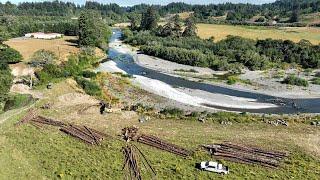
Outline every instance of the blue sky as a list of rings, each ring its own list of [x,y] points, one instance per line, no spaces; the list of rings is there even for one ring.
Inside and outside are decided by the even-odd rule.
[[[144,3],[149,4],[167,4],[171,2],[184,2],[190,4],[208,4],[213,3],[215,4],[227,2],[240,3],[251,3],[260,4],[272,2],[276,1],[274,0],[94,0],[102,3],[116,3],[123,6],[130,6],[132,5]],[[28,1],[31,2],[35,2],[44,1],[42,0],[9,0],[11,2],[16,3]],[[78,4],[82,4],[87,0],[61,0],[64,1],[70,1]],[[7,0],[0,0],[2,3],[6,2]]]

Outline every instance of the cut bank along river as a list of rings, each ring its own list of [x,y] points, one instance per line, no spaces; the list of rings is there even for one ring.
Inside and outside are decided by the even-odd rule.
[[[182,78],[167,74],[141,66],[136,61],[139,55],[134,51],[120,41],[121,35],[121,31],[114,28],[112,37],[110,41],[109,56],[112,60],[101,64],[97,71],[120,72],[133,75],[134,81],[141,86],[141,88],[153,93],[176,101],[181,103],[201,107],[206,108],[241,112],[264,113],[268,113],[279,114],[283,113],[287,114],[304,113],[320,113],[320,98],[306,99],[298,99],[281,98],[249,91],[239,90],[221,86],[187,80]]]

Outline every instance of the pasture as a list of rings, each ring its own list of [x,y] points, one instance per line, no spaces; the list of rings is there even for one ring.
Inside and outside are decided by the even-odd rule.
[[[215,37],[215,41],[219,41],[226,38],[229,35],[239,36],[252,39],[265,39],[269,38],[276,39],[291,40],[295,42],[299,42],[302,38],[308,40],[313,44],[320,44],[320,28],[306,27],[283,27],[279,28],[271,27],[247,26],[233,25],[227,25],[205,24],[197,24],[198,30],[198,35],[202,38],[207,39],[205,38]]]
[[[58,56],[60,60],[66,60],[68,56],[72,53],[76,53],[79,52],[79,47],[78,49],[77,44],[73,43],[73,42],[77,40],[77,38],[73,36],[64,36],[63,38],[50,40],[37,39],[21,38],[17,38],[11,39],[4,43],[15,49],[21,53],[25,61],[29,61],[33,54],[37,51],[41,49],[49,50],[53,52]]]

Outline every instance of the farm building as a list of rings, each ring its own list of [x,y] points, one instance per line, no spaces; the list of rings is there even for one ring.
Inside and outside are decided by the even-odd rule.
[[[54,33],[49,33],[38,32],[34,33],[31,33],[25,34],[25,37],[29,38],[42,39],[52,39],[61,38],[62,36],[62,34]]]

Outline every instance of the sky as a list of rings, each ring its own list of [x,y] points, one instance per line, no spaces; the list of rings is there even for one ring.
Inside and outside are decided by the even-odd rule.
[[[90,0],[92,1],[96,1],[102,3],[116,3],[122,6],[130,6],[143,3],[148,4],[163,4],[161,5],[167,4],[173,2],[182,2],[190,4],[211,4],[211,3],[215,4],[228,2],[239,3],[245,3],[260,4],[273,2],[276,0]],[[9,0],[10,2],[14,3],[25,2],[27,1],[31,2],[35,2],[44,1],[42,0]],[[73,2],[77,4],[84,4],[86,0],[60,0],[63,1],[68,1]],[[5,3],[3,2],[9,1],[7,0],[0,0],[0,2]]]

